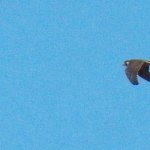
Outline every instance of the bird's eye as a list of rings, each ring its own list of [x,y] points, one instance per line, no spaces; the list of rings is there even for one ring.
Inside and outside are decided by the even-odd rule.
[[[127,60],[126,65],[129,65],[129,61],[128,62]]]

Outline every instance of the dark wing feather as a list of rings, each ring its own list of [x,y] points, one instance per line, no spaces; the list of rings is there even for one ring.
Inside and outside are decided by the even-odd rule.
[[[142,61],[134,61],[130,62],[130,63],[127,67],[125,71],[126,74],[129,80],[133,85],[137,85],[138,83],[137,76],[138,72],[142,66],[144,62]]]
[[[131,83],[135,85],[138,85],[137,75],[138,74],[131,72],[127,67],[125,71],[126,75]]]
[[[139,71],[138,75],[144,79],[150,82],[150,75],[149,68],[149,64],[146,63],[145,62]]]

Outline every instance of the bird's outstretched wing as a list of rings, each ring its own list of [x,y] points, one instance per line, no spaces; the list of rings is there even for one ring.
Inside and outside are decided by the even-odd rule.
[[[131,63],[130,63],[125,70],[126,75],[131,83],[134,85],[137,85],[138,83],[137,76],[140,69],[144,63],[145,62],[139,61],[135,61]]]
[[[138,73],[135,73],[131,72],[127,67],[125,71],[126,75],[131,83],[135,85],[138,85],[137,74]]]

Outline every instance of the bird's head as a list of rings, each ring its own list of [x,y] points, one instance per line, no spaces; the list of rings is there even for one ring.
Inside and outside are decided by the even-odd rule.
[[[130,61],[126,60],[125,62],[124,60],[123,66],[128,66],[130,63]]]

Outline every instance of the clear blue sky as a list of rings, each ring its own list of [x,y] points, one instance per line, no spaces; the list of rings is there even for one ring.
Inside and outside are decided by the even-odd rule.
[[[139,79],[140,84],[136,86],[131,85],[126,77],[122,66],[122,62],[127,59],[136,58],[150,59],[150,2],[141,0],[113,0],[111,1],[103,0],[31,0],[1,0],[0,3],[0,102],[0,149],[3,150],[150,150],[150,84],[142,79]]]

